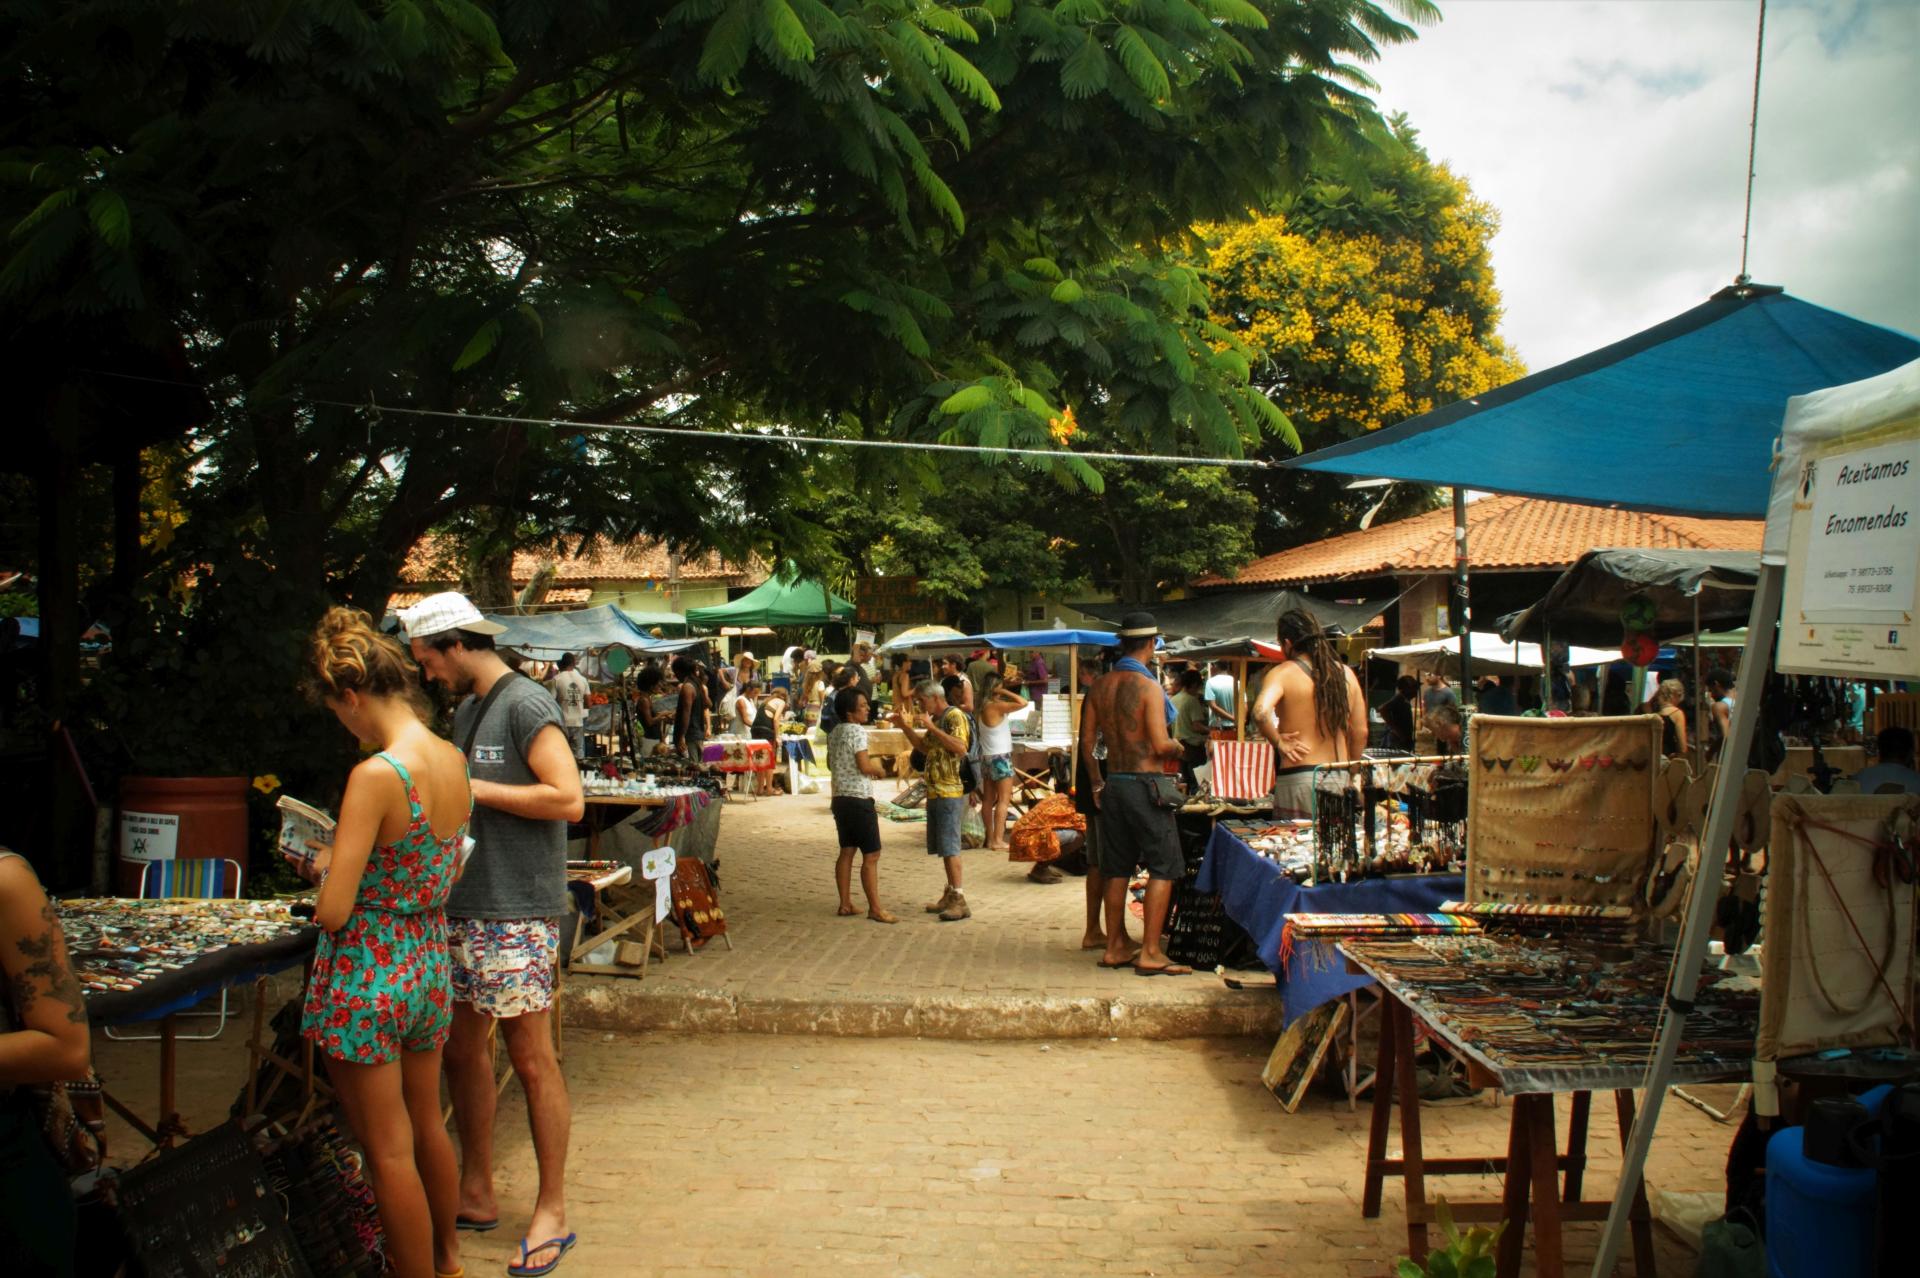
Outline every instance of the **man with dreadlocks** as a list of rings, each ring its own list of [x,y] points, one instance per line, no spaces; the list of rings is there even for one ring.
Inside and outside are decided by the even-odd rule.
[[[1361,758],[1368,740],[1367,709],[1358,679],[1340,658],[1313,615],[1297,607],[1279,615],[1276,640],[1285,658],[1264,677],[1253,713],[1255,726],[1278,750],[1274,805],[1274,817],[1303,817],[1312,815],[1312,778],[1317,764]]]

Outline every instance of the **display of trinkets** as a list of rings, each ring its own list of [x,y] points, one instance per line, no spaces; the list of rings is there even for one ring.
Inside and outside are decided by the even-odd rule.
[[[1403,759],[1344,762],[1317,768],[1314,779],[1313,864],[1316,882],[1335,882],[1389,874],[1443,872],[1457,865],[1465,854],[1469,778],[1465,760]]]
[[[1306,820],[1250,821],[1221,818],[1218,823],[1258,855],[1274,863],[1283,874],[1298,883],[1312,880],[1314,867],[1314,830],[1312,822]]]
[[[84,989],[90,993],[130,991],[224,949],[262,944],[295,935],[310,925],[292,915],[288,901],[96,898],[56,903],[72,966]]]
[[[1340,948],[1432,1028],[1482,1062],[1509,1092],[1635,1086],[1652,1055],[1665,1002],[1672,950],[1647,944],[1605,947],[1579,937],[1523,938],[1490,933],[1462,936],[1420,936],[1391,940],[1348,940]],[[1759,993],[1710,969],[1704,971],[1695,1009],[1689,1014],[1674,1077],[1683,1081],[1741,1073],[1752,1059]]]

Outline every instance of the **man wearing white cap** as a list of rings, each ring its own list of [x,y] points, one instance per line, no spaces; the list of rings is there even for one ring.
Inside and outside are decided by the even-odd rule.
[[[463,697],[455,712],[454,737],[468,757],[475,806],[470,825],[477,849],[446,903],[454,1014],[445,1060],[461,1148],[459,1227],[485,1232],[500,1223],[492,1176],[492,1133],[496,1096],[487,1031],[496,1023],[525,1093],[539,1174],[539,1189],[515,1272],[547,1272],[575,1243],[565,1224],[564,1180],[571,1111],[549,1024],[559,946],[558,919],[566,914],[566,822],[583,818],[584,803],[576,760],[552,695],[511,670],[494,649],[494,635],[504,631],[458,592],[444,592],[399,612],[415,658],[428,679]]]

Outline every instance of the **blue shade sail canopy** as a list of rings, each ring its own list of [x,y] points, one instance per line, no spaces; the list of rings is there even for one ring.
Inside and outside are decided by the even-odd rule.
[[[1118,647],[1119,639],[1116,633],[1093,630],[1066,628],[1051,628],[1014,631],[991,632],[948,639],[922,641],[914,646],[916,651],[988,648],[999,650],[1065,649],[1079,647]]]
[[[617,645],[640,651],[655,652],[679,651],[700,641],[661,641],[649,635],[612,604],[592,608],[536,614],[490,613],[485,616],[507,628],[495,638],[496,646],[514,649],[536,659],[551,660],[564,653],[583,653]]]
[[[1779,435],[1788,398],[1878,374],[1920,357],[1920,340],[1788,296],[1771,286],[1748,285],[1725,288],[1702,305],[1631,337],[1473,398],[1287,462],[1307,470],[1470,488],[1531,497],[1689,515],[1759,517],[1767,510],[1772,442]]]

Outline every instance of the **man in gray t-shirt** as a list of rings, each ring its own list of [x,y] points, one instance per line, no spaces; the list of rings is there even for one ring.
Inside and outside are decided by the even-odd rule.
[[[564,1181],[571,1109],[554,1047],[550,1017],[560,951],[558,920],[566,912],[566,824],[584,816],[584,801],[574,751],[562,729],[558,705],[543,687],[511,671],[493,647],[502,627],[485,619],[464,596],[446,591],[401,612],[413,655],[427,678],[465,697],[455,711],[455,740],[468,754],[474,805],[469,829],[476,847],[446,906],[454,1023],[444,1056],[462,1152],[458,1220],[465,1228],[490,1229],[500,1222],[492,1178],[492,1134],[496,1097],[488,1030],[497,1024],[527,1101],[540,1183],[525,1236],[530,1250],[520,1261],[528,1269],[558,1262],[572,1244],[565,1222]]]

